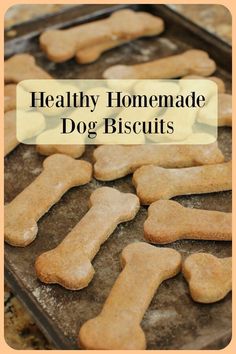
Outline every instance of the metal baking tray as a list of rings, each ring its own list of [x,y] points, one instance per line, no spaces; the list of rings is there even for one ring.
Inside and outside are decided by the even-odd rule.
[[[5,39],[5,53],[6,57],[19,52],[27,52],[33,54],[39,64],[56,78],[101,78],[104,70],[110,65],[139,63],[181,52],[192,47],[206,50],[217,63],[217,75],[225,81],[229,93],[231,89],[231,47],[164,5],[83,5],[56,15],[17,26],[17,36],[13,39]],[[39,230],[36,240],[30,245],[24,248],[18,248],[5,245],[5,278],[13,290],[33,315],[40,328],[55,347],[62,349],[77,349],[77,333],[82,324],[99,313],[120,270],[119,256],[123,248],[131,242],[143,240],[143,224],[147,214],[147,208],[142,206],[135,220],[119,226],[103,246],[93,262],[96,273],[88,287],[79,291],[69,291],[57,285],[46,285],[37,280],[34,269],[34,261],[39,254],[56,246],[85,214],[88,209],[88,200],[92,191],[101,186],[108,185],[125,192],[134,192],[130,176],[107,183],[94,180],[85,186],[71,189],[62,198],[39,222]],[[158,290],[141,323],[146,335],[148,349],[220,349],[226,346],[231,338],[231,294],[227,295],[223,301],[207,305],[194,303],[189,295],[188,287],[181,274],[163,283]],[[38,33],[48,27],[65,27],[99,19],[122,7],[127,7],[149,12],[162,17],[166,25],[166,31],[159,36],[151,38],[139,39],[104,53],[100,59],[94,63],[83,66],[76,64],[74,60],[61,64],[54,64],[47,59],[38,46]],[[5,203],[9,202],[37,177],[41,171],[44,158],[35,152],[35,147],[20,144],[5,160]],[[231,192],[222,192],[196,196],[192,195],[174,198],[185,206],[231,212]],[[231,256],[231,242],[193,241],[185,240],[166,245],[179,250],[184,257],[195,252],[207,252],[220,257]],[[219,145],[228,161],[231,157],[231,128],[219,128]],[[91,162],[94,147],[89,146],[82,158]]]

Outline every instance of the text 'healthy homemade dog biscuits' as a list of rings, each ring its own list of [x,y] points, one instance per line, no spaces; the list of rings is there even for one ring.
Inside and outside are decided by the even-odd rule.
[[[26,246],[34,240],[37,234],[38,230],[37,222],[62,196],[66,191],[73,187],[85,184],[89,182],[91,178],[92,170],[91,164],[85,161],[79,160],[75,160],[65,155],[55,154],[45,159],[43,165],[44,169],[42,173],[11,202],[5,206],[5,241],[14,246]]]
[[[121,263],[124,268],[115,283],[107,299],[99,316],[86,322],[81,328],[79,335],[79,342],[82,347],[86,349],[96,349],[100,350],[107,349],[113,349],[117,350],[124,349],[146,349],[146,343],[145,335],[140,325],[143,316],[160,284],[165,280],[174,276],[179,272],[181,265],[181,255],[176,251],[168,248],[158,248],[141,242],[128,245],[122,252]]]
[[[25,111],[38,111],[44,114],[47,123],[44,131],[30,139],[25,140],[18,128],[24,125],[17,113],[17,139],[24,144],[34,144],[39,145],[39,151],[45,154],[52,153],[48,145],[52,145],[52,151],[57,152],[59,147],[61,153],[66,151],[59,145],[109,144],[124,144],[128,145],[165,143],[179,145],[209,145],[217,140],[217,85],[211,80],[155,80],[126,80],[124,85],[124,80],[55,80],[23,80],[17,86],[17,108],[21,109],[22,102],[26,103]],[[211,128],[209,133],[209,124],[197,123],[197,113],[203,109],[206,116],[205,106],[210,99],[214,99],[210,106]],[[76,149],[72,157],[78,156]],[[127,83],[132,86],[124,87]],[[47,145],[44,149],[41,145]]]
[[[169,199],[173,197],[181,195],[209,193],[230,190],[232,189],[232,164],[231,161],[225,163],[200,166],[194,167],[175,169],[167,169],[151,165],[144,166],[135,171],[133,178],[133,182],[136,188],[137,194],[142,204],[150,204],[161,199]]]
[[[91,262],[99,250],[101,245],[105,242],[115,229],[119,223],[131,220],[135,217],[139,209],[139,201],[136,195],[129,193],[122,193],[115,189],[107,187],[103,187],[95,190],[92,194],[90,200],[91,208],[87,213],[58,246],[54,249],[42,254],[36,261],[36,272],[41,281],[48,283],[57,283],[71,290],[77,290],[86,287],[93,277],[94,273],[94,269]]]
[[[28,54],[17,54],[12,57],[4,62],[4,79],[6,83],[17,83],[23,80],[31,79],[35,80],[42,79],[51,79],[52,77],[44,70],[37,65],[34,57]]]
[[[146,240],[147,240],[153,243],[159,243],[163,244],[173,242],[177,240],[184,239],[212,240],[219,241],[227,241],[232,240],[232,214],[223,212],[197,209],[183,207],[182,205],[174,201],[160,200],[150,205],[148,212],[148,217],[144,224],[144,233]]]
[[[212,74],[216,69],[216,65],[214,61],[210,59],[207,53],[203,51],[199,50],[192,49],[180,54],[175,55],[159,59],[146,63],[127,66],[128,65],[119,65],[113,66],[109,68],[102,74],[105,79],[163,79],[176,78],[188,75],[192,75],[208,76]]]
[[[40,43],[41,47],[49,59],[55,62],[63,62],[72,58],[75,56],[78,62],[85,63],[96,60],[102,53],[102,52],[115,46],[122,44],[122,41],[128,41],[139,37],[156,35],[162,32],[164,28],[164,23],[160,18],[144,12],[135,12],[128,9],[117,11],[107,18],[64,30],[49,30],[43,33],[40,37]]]
[[[187,145],[154,145],[120,146],[106,145],[98,147],[94,152],[95,163],[94,168],[95,177],[99,180],[107,181],[120,178],[134,172],[135,170],[144,165],[154,164],[165,168],[186,167],[198,165],[211,164],[223,162],[224,158],[216,143],[206,145],[195,146]]]
[[[190,292],[192,297],[194,301],[202,303],[212,303],[218,301],[222,299],[231,291],[232,287],[232,257],[224,258],[218,258],[210,254],[204,253],[197,253],[193,254],[186,259],[183,264],[183,273],[189,285]]]

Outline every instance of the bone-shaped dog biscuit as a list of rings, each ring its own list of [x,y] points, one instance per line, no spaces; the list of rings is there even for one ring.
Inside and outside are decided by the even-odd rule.
[[[62,62],[71,59],[81,50],[85,48],[89,48],[94,45],[99,46],[109,41],[126,40],[134,39],[141,36],[145,36],[145,33],[154,35],[158,34],[164,29],[163,21],[159,18],[148,13],[142,12],[135,12],[128,9],[115,12],[108,18],[78,26],[64,30],[50,30],[43,33],[40,37],[40,43],[41,47],[49,59],[55,62]]]
[[[40,280],[46,283],[58,283],[66,288],[73,290],[77,290],[86,287],[91,280],[94,274],[94,270],[91,262],[99,250],[100,246],[105,242],[115,229],[119,223],[131,220],[135,217],[139,209],[139,201],[136,195],[129,193],[122,193],[115,189],[107,187],[102,187],[93,192],[90,199],[91,208],[87,213],[58,246],[54,249],[40,255],[36,261],[36,273]]]
[[[176,241],[182,239],[213,240],[218,241],[225,241],[232,240],[232,214],[223,212],[197,209],[183,207],[182,205],[174,201],[164,200],[160,200],[151,204],[148,210],[148,217],[144,224],[144,231],[145,239],[153,243],[157,243],[164,244]]]
[[[70,156],[74,158],[78,158],[83,154],[85,150],[85,146],[83,145],[53,145],[55,144],[50,145],[44,144],[46,145],[41,144],[39,145],[37,145],[36,148],[37,152],[43,155],[48,156],[56,153],[63,154]]]
[[[65,155],[55,154],[45,159],[43,165],[44,169],[42,173],[12,201],[5,206],[5,241],[12,245],[24,247],[32,242],[36,237],[38,229],[37,222],[62,196],[66,191],[73,187],[85,184],[90,181],[92,171],[91,164],[85,161],[79,160],[81,161],[75,160],[70,157]]]
[[[185,52],[181,54],[171,56],[142,64],[131,65],[129,66],[125,65],[121,65],[113,66],[109,68],[102,74],[105,79],[161,79],[176,78],[188,75],[193,74],[204,76],[208,76],[212,74],[216,69],[216,65],[214,61],[210,59],[207,53],[200,50],[196,50],[192,49]]]
[[[144,165],[154,164],[159,166],[168,168],[181,167],[187,167],[196,165],[220,163],[224,161],[224,158],[216,143],[214,143],[207,145],[159,145],[135,145],[131,146],[125,145],[104,145],[97,148],[94,152],[95,163],[94,168],[95,177],[99,180],[113,180],[134,172],[138,168]]]
[[[191,295],[194,301],[202,303],[212,303],[218,301],[222,299],[231,291],[232,287],[232,257],[223,258],[219,258],[207,253],[197,253],[191,255],[184,261],[182,270],[185,278],[188,282]]]
[[[10,82],[17,83],[23,80],[32,79],[36,80],[39,79],[51,79],[52,77],[44,70],[37,65],[34,57],[28,54],[17,54],[5,61],[4,66],[4,79],[6,83]]]
[[[140,325],[142,319],[157,289],[162,282],[167,279],[174,276],[179,272],[181,264],[181,256],[177,251],[167,248],[157,248],[142,242],[138,242],[129,245],[122,251],[121,262],[124,268],[117,279],[106,301],[100,314],[96,317],[86,322],[81,328],[79,334],[79,342],[82,348],[102,350],[107,349],[119,350],[124,349],[146,349],[146,343],[145,335]]]
[[[133,178],[133,184],[135,185],[137,194],[143,204],[150,204],[161,199],[169,199],[173,197],[181,195],[209,193],[230,190],[232,189],[232,161],[224,163],[177,169],[166,169],[152,165],[144,166],[135,171]]]

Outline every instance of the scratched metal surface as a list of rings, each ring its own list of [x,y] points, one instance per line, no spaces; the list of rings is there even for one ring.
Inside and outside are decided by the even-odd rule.
[[[54,345],[62,349],[77,349],[76,337],[82,324],[99,313],[120,270],[119,256],[123,248],[130,243],[143,240],[143,224],[147,214],[147,208],[142,206],[135,220],[120,225],[103,246],[93,262],[96,273],[88,287],[80,291],[69,291],[57,285],[44,285],[37,280],[34,270],[34,259],[43,252],[56,246],[85,214],[88,209],[88,199],[92,191],[103,185],[111,186],[125,192],[134,192],[130,176],[116,181],[104,183],[93,180],[85,186],[71,189],[62,198],[38,223],[39,231],[36,240],[30,245],[24,248],[15,248],[5,244],[5,258],[6,278],[17,294],[30,310],[41,328]],[[195,303],[190,298],[187,285],[180,273],[178,276],[163,283],[158,290],[141,324],[146,335],[148,349],[219,349],[227,345],[230,339],[231,327],[231,294],[216,304],[204,305]],[[45,58],[38,45],[38,38],[23,39],[14,46],[14,41],[6,42],[6,53],[21,52],[28,52],[34,55],[38,63],[55,77],[62,78],[101,78],[102,73],[108,66],[123,63],[138,63],[173,54],[191,47],[191,40],[199,48],[206,46],[198,36],[194,39],[189,29],[184,32],[180,22],[173,16],[173,21],[169,21],[172,15],[169,9],[166,15],[162,8],[145,6],[146,10],[161,14],[168,24],[166,31],[159,37],[138,40],[105,53],[97,62],[89,65],[79,66],[72,60],[63,64],[53,64]],[[9,202],[38,176],[41,171],[44,158],[36,153],[34,146],[25,146],[21,144],[5,159],[5,203]],[[196,252],[207,252],[220,257],[231,256],[231,242],[185,241],[178,241],[166,246],[177,249],[183,257]],[[205,195],[174,198],[185,206],[231,212],[231,192],[223,192]],[[231,128],[219,128],[219,143],[227,161],[231,155]],[[228,68],[220,66],[216,73],[224,79],[230,93],[230,75]],[[92,162],[92,152],[94,147],[89,146],[82,158]],[[223,55],[219,48],[211,53],[217,59]],[[182,37],[176,35],[176,28],[182,33]],[[95,11],[95,7],[90,7],[89,12]],[[45,22],[50,25],[50,18]]]

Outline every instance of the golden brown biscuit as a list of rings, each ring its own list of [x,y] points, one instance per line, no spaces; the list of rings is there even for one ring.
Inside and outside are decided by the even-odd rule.
[[[150,33],[153,35],[159,34],[163,30],[164,26],[163,22],[160,18],[145,12],[136,12],[129,9],[125,9],[114,12],[110,17],[100,20],[73,27],[65,30],[48,30],[40,36],[40,44],[42,49],[46,54],[49,59],[55,62],[63,62],[72,58],[82,50],[94,46],[96,53],[101,52],[106,49],[107,43],[113,41],[115,45],[121,40],[131,40]]]
[[[137,242],[129,245],[122,251],[121,262],[124,268],[117,279],[106,301],[100,314],[96,317],[86,322],[81,328],[79,334],[79,342],[82,348],[102,350],[107,349],[113,350],[140,349],[146,349],[146,343],[145,335],[140,325],[143,316],[160,284],[165,280],[176,275],[179,271],[181,266],[181,255],[176,251],[169,248],[158,248],[141,242]]]
[[[52,77],[44,70],[36,64],[35,59],[34,57],[29,54],[16,54],[4,62],[4,79],[6,83],[17,83],[23,80],[31,79],[35,80],[40,79],[51,79]]]
[[[56,248],[42,254],[37,259],[35,265],[37,275],[40,280],[46,283],[57,283],[71,290],[77,290],[86,287],[94,276],[94,269],[91,262],[99,250],[101,245],[105,242],[115,229],[119,223],[132,220],[138,212],[140,204],[136,195],[129,193],[122,193],[113,188],[105,187],[95,189],[90,198],[90,202],[91,208],[87,213],[65,238]]]
[[[223,212],[197,209],[184,207],[180,204],[174,201],[164,200],[159,200],[150,205],[148,209],[148,217],[144,224],[144,231],[145,239],[153,243],[159,243],[164,244],[176,241],[182,239],[213,240],[218,241],[227,241],[232,240],[232,214]]]
[[[75,186],[86,184],[91,180],[92,168],[90,163],[80,160],[75,160],[68,156],[59,154],[55,154],[45,159],[43,164],[44,168],[43,172],[11,202],[5,206],[5,228],[4,233],[6,242],[14,246],[24,247],[31,243],[36,237],[38,230],[37,222],[62,196],[66,191]]]
[[[186,167],[205,164],[219,163],[224,161],[224,156],[218,148],[216,142],[208,145],[128,145],[104,145],[97,148],[94,152],[95,165],[94,166],[94,173],[96,179],[105,181],[117,179],[132,173],[141,166],[152,164],[168,168],[181,167]]]
[[[194,167],[175,169],[167,169],[151,165],[144,166],[135,171],[133,178],[133,184],[135,185],[137,194],[142,204],[150,204],[161,199],[169,199],[176,196],[183,195],[209,193],[230,190],[232,189],[232,164],[231,161],[225,163],[200,166]]]
[[[183,264],[183,272],[184,276],[188,283],[191,295],[194,301],[202,303],[212,303],[218,301],[222,299],[231,291],[232,287],[232,257],[224,258],[218,258],[210,254],[204,253],[197,253],[193,254],[186,259]]]
[[[121,65],[111,66],[110,68],[106,69],[102,76],[106,79],[161,79],[176,78],[188,75],[193,75],[208,76],[212,74],[216,69],[216,65],[214,61],[210,59],[207,53],[201,50],[191,49],[183,53],[159,59],[141,64],[131,65],[129,66],[125,65]]]

